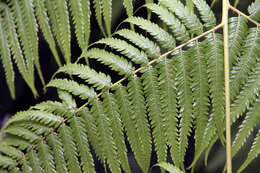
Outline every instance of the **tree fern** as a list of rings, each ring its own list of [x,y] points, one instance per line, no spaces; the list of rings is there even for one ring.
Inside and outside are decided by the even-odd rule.
[[[189,138],[195,138],[195,155],[190,168],[194,169],[197,161],[205,151],[206,160],[210,150],[219,138],[224,144],[224,116],[225,112],[224,59],[223,51],[228,46],[223,43],[223,39],[229,39],[230,43],[231,80],[231,123],[241,123],[236,120],[240,117],[242,121],[233,144],[233,156],[240,150],[249,134],[259,123],[259,27],[255,17],[248,16],[229,5],[229,8],[240,16],[231,18],[229,24],[230,33],[229,38],[217,30],[227,25],[223,23],[216,25],[216,19],[206,1],[200,0],[187,1],[185,5],[179,0],[160,0],[158,4],[151,1],[145,1],[145,7],[148,11],[147,18],[135,16],[132,12],[132,1],[124,1],[128,16],[123,23],[130,23],[130,27],[124,26],[113,34],[111,32],[112,1],[97,0],[93,1],[96,18],[99,26],[110,37],[101,39],[88,47],[89,33],[88,29],[90,12],[86,12],[89,7],[89,1],[68,1],[64,0],[52,1],[48,0],[43,3],[36,0],[23,2],[10,0],[11,13],[5,10],[1,10],[4,14],[0,22],[1,35],[8,36],[1,38],[1,49],[10,59],[12,55],[16,56],[18,68],[23,70],[22,74],[32,74],[28,78],[28,82],[33,79],[34,66],[37,66],[37,59],[27,59],[36,54],[36,50],[32,50],[33,44],[37,39],[34,32],[38,30],[36,23],[27,22],[29,18],[34,19],[34,7],[38,19],[50,48],[54,50],[56,40],[66,61],[66,65],[58,69],[47,86],[57,88],[60,101],[46,101],[33,106],[29,110],[19,112],[7,122],[2,131],[2,139],[0,143],[0,168],[12,172],[95,172],[94,155],[104,167],[114,173],[131,172],[131,166],[128,162],[128,149],[126,144],[127,140],[139,166],[144,173],[149,171],[152,150],[156,153],[157,161],[168,161],[168,148],[177,171],[186,171],[185,159],[189,148]],[[75,64],[70,62],[71,26],[75,28],[76,37],[82,53]],[[259,132],[255,138],[247,158],[238,171],[242,171],[259,153]],[[110,72],[100,72],[93,66],[92,62],[101,64],[110,70],[115,72],[122,78],[114,83],[114,78]],[[250,7],[250,14],[258,14],[255,1]],[[27,30],[34,30],[30,38],[32,43],[26,44]],[[18,28],[14,35],[6,30],[14,25]],[[86,59],[88,65],[78,63],[82,58]],[[9,22],[5,19],[12,19],[12,13],[15,17],[15,23]],[[257,26],[248,26],[249,21]],[[22,61],[23,55],[24,53],[27,61]],[[71,14],[72,23],[68,20]],[[81,102],[86,102],[79,107]],[[44,22],[47,26],[41,26]]]

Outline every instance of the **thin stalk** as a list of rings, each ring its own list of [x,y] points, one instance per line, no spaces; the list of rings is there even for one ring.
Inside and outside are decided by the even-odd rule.
[[[223,27],[224,47],[224,60],[225,88],[225,105],[226,129],[226,157],[227,173],[232,173],[232,166],[231,147],[231,140],[230,113],[230,95],[229,76],[229,55],[228,36],[228,19],[229,5],[229,1],[227,0],[223,0],[222,19]]]

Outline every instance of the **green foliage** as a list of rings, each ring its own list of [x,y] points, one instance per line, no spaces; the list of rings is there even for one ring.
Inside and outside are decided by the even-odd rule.
[[[37,45],[37,32],[40,27],[58,64],[60,64],[56,47],[59,47],[67,63],[59,68],[46,87],[56,87],[60,101],[46,101],[33,106],[28,110],[19,112],[8,121],[2,130],[2,138],[0,142],[0,168],[12,172],[91,172],[95,172],[94,155],[104,167],[114,173],[132,172],[128,159],[127,141],[142,172],[147,173],[150,169],[151,152],[155,151],[160,166],[170,172],[185,172],[187,168],[184,162],[190,138],[195,138],[195,150],[193,162],[190,167],[194,169],[199,158],[204,154],[206,159],[215,142],[219,139],[224,143],[224,120],[225,105],[223,51],[223,35],[217,29],[215,15],[205,1],[201,0],[186,1],[185,5],[179,0],[161,0],[157,3],[147,0],[144,6],[148,11],[147,19],[133,14],[133,2],[124,0],[123,4],[129,17],[124,22],[130,24],[112,34],[111,28],[112,0],[96,0],[91,3],[87,0],[63,0],[51,1],[28,0],[24,1],[10,0],[8,4],[1,3],[0,34],[0,52],[10,90],[14,98],[13,68],[12,57],[15,61],[20,72],[33,91],[37,95],[34,85],[34,65],[40,74]],[[230,18],[229,27],[231,90],[231,122],[240,125],[232,146],[232,156],[236,155],[241,149],[248,137],[259,124],[260,62],[259,50],[260,42],[259,26],[249,25],[247,19],[242,16]],[[89,47],[90,23],[90,4],[93,4],[97,22],[103,33],[110,37],[101,39]],[[242,171],[256,158],[260,151],[259,146],[260,135],[258,131],[247,157],[238,172]],[[71,63],[71,30],[74,26],[75,35],[82,52],[76,63]],[[99,62],[122,78],[114,83],[110,72],[100,72],[92,65],[92,61]],[[255,21],[260,11],[256,4],[260,1],[256,1],[249,8],[250,15]],[[84,57],[88,65],[77,63]],[[175,166],[169,164],[167,156],[171,157]],[[205,35],[201,33],[213,29]],[[77,105],[83,101],[84,105]]]

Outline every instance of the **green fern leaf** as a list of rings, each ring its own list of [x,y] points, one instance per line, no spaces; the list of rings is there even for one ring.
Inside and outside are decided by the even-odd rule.
[[[70,42],[71,44],[70,31],[70,25],[69,20],[68,9],[66,0],[57,0],[59,1],[46,0],[46,5],[47,11],[50,16],[50,20],[54,34],[62,53],[66,62],[66,63],[70,63],[71,53],[71,47]]]
[[[112,0],[101,0],[102,9],[103,13],[104,21],[106,26],[106,30],[109,37],[111,36],[111,28],[112,12]]]
[[[207,58],[209,80],[209,86],[210,96],[212,100],[212,106],[213,120],[216,126],[217,130],[219,136],[223,143],[224,138],[223,133],[223,128],[222,128],[224,120],[224,107],[225,103],[224,98],[224,80],[223,78],[224,74],[223,49],[222,40],[222,36],[214,33],[207,35],[207,40],[206,42],[208,46],[207,46],[206,50],[207,50],[206,54]]]
[[[116,71],[120,73],[118,74],[125,75],[129,75],[133,72],[134,68],[131,63],[130,63],[126,60],[112,53],[110,53],[106,51],[101,49],[94,48],[87,51],[88,52],[83,53],[83,56],[89,58],[93,58],[99,61],[104,64],[109,66],[111,69]]]
[[[28,151],[32,146],[32,144],[31,144],[27,141],[23,139],[23,138],[8,134],[8,135],[5,136],[1,142],[2,145],[14,146],[20,149],[21,150],[26,150]]]
[[[121,163],[123,170],[127,173],[131,173],[131,171],[129,165],[127,156],[127,152],[126,145],[124,141],[124,136],[123,131],[122,124],[119,113],[119,108],[115,101],[114,97],[111,96],[113,95],[108,92],[110,91],[105,91],[103,96],[104,96],[103,106],[105,110],[105,112],[109,118],[110,120],[111,128],[113,133],[113,137],[115,142],[116,148],[117,146],[118,157]]]
[[[82,121],[85,126],[85,128],[87,132],[87,136],[91,145],[94,150],[96,155],[97,155],[97,158],[103,162],[104,162],[104,153],[102,151],[101,143],[99,141],[97,134],[98,134],[97,130],[97,126],[94,118],[92,114],[91,114],[87,108],[85,108],[78,113],[82,119]]]
[[[64,151],[64,155],[67,162],[67,166],[70,172],[75,172],[80,173],[82,172],[80,166],[78,158],[77,147],[76,149],[75,139],[73,139],[72,131],[70,127],[65,125],[61,125],[61,126],[59,129],[59,134],[63,145]]]
[[[146,107],[144,97],[143,88],[140,79],[136,76],[132,76],[128,85],[128,89],[129,95],[128,95],[130,102],[130,112],[133,118],[137,132],[140,135],[139,140],[139,147],[142,148],[142,151],[145,151],[140,161],[138,162],[143,172],[148,172],[150,163],[151,151],[151,139],[149,126],[146,113]]]
[[[147,38],[131,30],[126,29],[122,29],[118,31],[114,34],[117,34],[127,39],[138,46],[145,51],[145,52],[148,56],[152,58],[156,58],[160,56],[160,48],[153,42]]]
[[[254,159],[257,157],[260,152],[260,144],[259,146],[260,140],[260,130],[259,130],[254,140],[253,144],[249,153],[246,159],[242,165],[240,167],[237,172],[238,173],[242,172],[253,160]]]
[[[56,74],[62,72],[71,75],[76,75],[90,84],[91,84],[98,89],[101,89],[105,87],[109,87],[111,84],[111,80],[110,76],[106,75],[105,74],[100,72],[98,74],[96,71],[85,65],[79,64],[67,64],[57,70]]]
[[[79,46],[81,49],[82,51],[85,47],[85,41],[84,36],[85,38],[84,29],[84,22],[82,21],[86,20],[84,18],[82,3],[81,0],[78,0],[74,1],[68,1],[72,17],[74,26],[75,26],[75,32],[76,36]]]
[[[70,108],[66,108],[67,105],[64,104],[59,102],[53,101],[45,101],[47,102],[42,102],[30,108],[33,109],[34,109],[49,113],[54,113],[52,114],[57,115],[62,117],[66,117],[66,118],[70,117],[74,115],[74,113]]]
[[[36,20],[34,13],[34,9],[33,5],[32,0],[23,0],[25,1],[21,1],[20,0],[21,10],[23,17],[25,23],[22,25],[26,25],[25,31],[27,32],[27,43],[24,44],[29,44],[29,45],[31,49],[34,63],[37,71],[39,75],[41,81],[44,87],[45,83],[44,78],[42,73],[39,60],[38,45],[38,38],[37,31],[38,33],[38,28],[35,18]]]
[[[170,49],[175,47],[175,39],[168,33],[161,28],[156,24],[149,21],[143,18],[139,17],[129,17],[131,18],[127,18],[125,21],[136,25],[140,27],[142,29],[146,31],[152,35],[162,46],[164,48]]]
[[[4,156],[1,155],[0,158],[0,163],[1,167],[5,169],[6,168],[9,170],[14,168],[14,167],[16,163],[16,161],[8,157]]]
[[[41,173],[42,171],[42,169],[40,165],[40,161],[38,157],[38,154],[34,151],[36,150],[32,150],[29,152],[28,161],[32,169],[31,172],[34,173]]]
[[[159,90],[157,78],[158,73],[155,68],[152,68],[151,66],[147,66],[149,67],[145,68],[144,73],[142,76],[143,80],[143,86],[146,99],[146,103],[149,114],[149,118],[151,121],[151,125],[153,129],[153,131],[152,131],[155,144],[155,150],[157,154],[158,160],[158,162],[166,161],[167,152],[166,139],[166,135],[164,126],[161,124],[166,121],[165,120],[165,114],[162,114],[161,111],[160,95]]]
[[[127,135],[127,138],[129,142],[133,152],[135,156],[135,158],[140,166],[144,164],[144,161],[148,161],[145,159],[150,159],[145,157],[148,155],[145,147],[140,147],[140,145],[139,141],[141,141],[145,140],[140,137],[144,136],[138,131],[135,123],[136,121],[136,117],[132,116],[131,112],[129,110],[130,105],[130,101],[128,97],[128,94],[125,86],[120,85],[115,88],[115,96],[117,103],[119,106],[120,116],[122,120],[123,125]]]
[[[91,24],[90,22],[91,16],[90,1],[88,0],[81,0],[82,5],[83,17],[83,21],[82,19],[83,25],[84,31],[83,29],[84,37],[84,47],[87,47],[89,42],[91,30]]]
[[[59,66],[61,66],[61,64],[59,56],[57,51],[56,48],[55,40],[50,27],[49,20],[46,10],[45,6],[44,1],[40,0],[34,0],[35,12],[37,18],[42,32],[51,50],[58,65]]]
[[[238,17],[233,17],[229,19],[229,46],[230,54],[229,52],[230,64],[231,70],[233,66],[233,65],[237,63],[239,58],[243,43],[244,39],[246,39],[247,30],[248,30],[247,22],[244,17],[240,16]],[[233,99],[231,96],[231,100]]]
[[[164,169],[170,173],[183,173],[180,169],[169,163],[165,162],[161,162],[156,164],[153,166],[158,166]]]
[[[167,126],[165,127],[167,142],[171,149],[171,156],[174,162],[175,163],[179,163],[178,159],[180,158],[179,153],[176,149],[177,147],[178,149],[178,138],[177,119],[178,115],[177,115],[176,90],[175,81],[176,73],[176,69],[174,65],[175,65],[173,59],[169,60],[167,58],[163,58],[159,63],[158,65],[159,79],[158,77],[159,82],[160,96],[161,105],[162,113],[164,117],[165,120],[163,122]]]
[[[205,29],[210,29],[214,27],[216,24],[216,19],[213,12],[210,8],[208,4],[207,5],[206,1],[202,0],[192,0],[195,5],[199,11],[200,12],[202,21],[206,24],[203,25],[207,28]]]
[[[241,90],[239,94],[236,98],[231,106],[231,122],[233,123],[246,111],[259,95],[260,87],[260,63],[257,63],[257,70],[254,72],[250,73],[248,79],[246,83]]]
[[[67,92],[62,90],[58,90],[58,96],[62,102],[64,104],[70,109],[75,109],[77,106],[75,99],[73,98],[71,94]],[[71,111],[74,112],[74,110]]]
[[[190,62],[188,62],[188,58],[186,54],[181,49],[175,56],[177,64],[176,63],[177,72],[176,76],[177,90],[177,95],[178,103],[180,107],[179,114],[179,118],[181,119],[179,125],[179,136],[178,143],[179,157],[181,158],[175,158],[180,162],[174,164],[178,166],[184,168],[184,158],[186,150],[188,146],[188,137],[191,131],[191,128],[193,119],[192,100],[193,100],[192,95],[191,85],[190,70]]]
[[[36,96],[38,95],[36,90],[35,87],[33,77],[32,79],[30,75],[28,75],[27,66],[23,57],[23,56],[20,44],[19,45],[18,37],[16,32],[16,28],[11,10],[7,7],[6,7],[2,9],[4,9],[3,27],[5,28],[5,33],[7,36],[8,42],[10,45],[10,49],[12,50],[13,58],[21,74],[25,81],[32,91],[34,96]]]
[[[260,9],[259,5],[260,7],[260,2],[259,0],[255,0],[255,2],[254,2],[248,7],[248,11],[250,15],[251,18],[257,21],[260,21]]]
[[[128,16],[129,17],[133,16],[133,4],[132,0],[123,0],[123,4],[126,10],[126,12]]]
[[[6,33],[5,35],[4,29],[2,25],[3,25],[2,19],[0,17],[0,55],[5,72],[6,79],[9,90],[13,99],[15,99],[15,94],[14,79],[15,73],[14,75],[13,64],[11,59],[10,48],[9,50],[9,45],[7,42]]]
[[[84,100],[88,98],[94,98],[96,94],[92,87],[91,90],[89,87],[85,85],[79,84],[76,82],[71,80],[63,79],[52,79],[47,85],[47,87],[55,87],[59,89],[67,91],[73,94],[74,95],[78,96],[82,99]]]
[[[28,30],[27,32],[27,28],[25,20],[23,16],[23,11],[22,13],[20,1],[14,0],[15,1],[10,1],[10,4],[12,12],[13,12],[16,25],[19,38],[21,41],[22,48],[26,59],[26,65],[28,72],[29,77],[31,82],[29,83],[34,83],[34,57],[32,49],[33,46],[30,45],[33,43],[28,43],[27,38],[27,37],[30,38],[30,36],[28,36],[29,32]],[[28,20],[27,22],[29,22]]]
[[[203,31],[203,26],[200,22],[196,15],[186,7],[178,0],[159,0],[160,3],[166,7],[171,11],[177,15],[183,22],[185,26],[189,29],[192,34],[200,35]]]
[[[21,160],[23,157],[24,156],[22,152],[16,148],[11,146],[5,145],[4,146],[1,142],[0,147],[0,151],[6,155],[12,158],[12,159]]]
[[[115,49],[120,52],[127,57],[131,59],[132,59],[132,61],[138,64],[146,65],[148,62],[148,58],[144,52],[142,51],[141,51],[133,46],[122,40],[114,38],[104,38],[106,39],[102,39],[96,42],[97,43],[101,44],[105,44],[109,46],[114,49]]]
[[[90,152],[88,141],[86,133],[86,128],[85,130],[84,125],[81,118],[76,117],[72,117],[70,120],[70,124],[72,129],[72,133],[75,140],[77,144],[75,145],[77,146],[81,164],[83,172],[91,172],[89,173],[95,172],[94,163],[93,165],[93,160],[92,156]]]
[[[194,58],[192,74],[193,86],[192,85],[193,90],[194,106],[195,130],[195,150],[199,150],[201,144],[203,139],[203,135],[205,131],[207,124],[208,119],[209,103],[209,88],[207,70],[207,60],[203,51],[203,46],[197,41],[193,43],[192,43],[191,47],[188,52],[190,59]]]
[[[28,130],[24,128],[20,127],[19,127],[13,126],[15,127],[10,127],[4,130],[6,131],[3,131],[12,135],[18,136],[24,138],[24,139],[29,141],[31,143],[35,143],[41,139],[40,136],[39,136]]]
[[[22,121],[33,121],[37,122],[42,123],[51,127],[52,126],[58,126],[63,120],[63,118],[56,116],[52,114],[40,111],[34,110],[30,110],[26,111],[23,111],[19,112],[8,121],[3,128],[4,129],[8,128],[10,125],[10,128],[12,124],[18,123]]]
[[[117,146],[116,148],[115,140],[113,137],[111,125],[111,120],[105,114],[104,109],[101,103],[101,102],[96,99],[92,101],[92,107],[91,112],[93,115],[97,125],[97,131],[98,141],[100,144],[101,149],[103,158],[106,164],[107,162],[111,171],[112,172],[117,173],[121,173],[120,167],[120,163],[118,159]]]
[[[48,135],[46,134],[50,133],[51,129],[48,127],[47,127],[44,125],[33,122],[27,121],[23,121],[18,124],[14,126],[17,127],[21,127],[33,132],[34,133],[37,135]]]
[[[260,113],[259,115],[260,109],[260,102],[258,99],[257,102],[253,104],[254,105],[250,108],[248,113],[244,120],[240,126],[238,133],[237,132],[236,137],[232,145],[232,156],[233,158],[244,144],[246,140],[255,127],[255,126],[259,124],[260,120]]]
[[[49,146],[44,142],[40,142],[40,143],[37,148],[38,152],[38,154],[41,166],[45,172],[51,172],[56,173],[55,166],[55,164],[53,156],[51,152],[51,150]]]
[[[24,158],[22,160],[22,166],[21,170],[22,168],[22,173],[30,173],[31,172],[31,168],[28,164],[27,160]]]
[[[93,0],[95,12],[95,14],[98,25],[102,32],[105,37],[106,35],[106,34],[104,30],[102,18],[102,7],[101,0]]]
[[[57,173],[67,173],[68,171],[67,169],[65,160],[64,155],[64,150],[61,142],[60,139],[56,133],[51,133],[47,138],[48,144],[53,152],[53,157],[55,161],[56,169]]]
[[[254,28],[249,28],[249,33],[245,41],[245,45],[242,48],[243,51],[241,57],[238,59],[240,60],[233,68],[231,72],[231,82],[230,86],[231,90],[231,98],[234,98],[238,93],[241,88],[241,85],[243,85],[248,77],[250,71],[255,68],[256,64],[256,63],[260,58],[259,54],[258,53],[260,49],[259,50],[260,40],[260,29]]]
[[[167,24],[176,37],[177,40],[183,43],[184,43],[190,39],[189,34],[186,29],[184,25],[171,13],[165,8],[162,6],[161,6],[154,4],[147,4],[146,7],[147,7],[159,16],[162,21]]]

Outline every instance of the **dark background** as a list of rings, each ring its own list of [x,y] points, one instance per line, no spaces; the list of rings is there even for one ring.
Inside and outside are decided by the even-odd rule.
[[[47,89],[47,93],[43,93],[42,87],[38,76],[35,72],[36,80],[36,86],[40,96],[36,100],[33,96],[30,90],[21,77],[15,66],[16,75],[15,79],[16,93],[16,100],[12,100],[10,96],[9,91],[6,84],[4,73],[2,66],[0,66],[0,121],[1,125],[12,115],[19,111],[26,110],[31,106],[42,101],[51,99],[52,100],[57,100],[57,95],[55,89]],[[48,82],[57,68],[56,62],[54,60],[51,52],[47,44],[43,38],[42,34],[43,33],[39,32],[39,51],[41,67],[46,82]],[[203,166],[203,160],[199,161],[198,166],[197,172],[203,173],[204,172],[212,173],[217,172],[221,172],[225,161],[225,151],[223,147],[217,142],[211,153],[207,167]],[[126,18],[125,12],[121,15],[122,10],[124,10],[122,7],[121,0],[113,0],[113,5],[115,10],[113,12],[113,28],[115,29],[118,24],[124,19]],[[92,29],[91,34],[92,36],[90,42],[93,42],[103,37],[99,30],[93,16],[92,16],[91,25]],[[75,35],[72,35],[72,44],[71,42],[72,50],[72,61],[79,57],[82,51],[79,48],[75,39]],[[244,160],[246,156],[246,153],[240,152],[236,158],[234,158],[233,167],[237,169],[240,165],[242,160]],[[244,172],[256,172],[259,168],[258,164],[260,160],[259,158],[252,163],[250,165]],[[253,1],[251,0],[242,0],[238,6],[240,10],[246,13],[248,5]],[[221,17],[221,3],[217,0],[213,10],[215,11],[216,16],[220,21]],[[140,173],[140,169],[136,166],[135,160],[130,152],[129,157],[130,164],[133,168],[133,172]],[[186,164],[189,165],[192,160],[193,154],[192,156],[193,148],[189,147],[186,159]],[[97,162],[98,172],[104,172],[99,162]],[[157,163],[153,152],[152,164]],[[135,6],[138,7],[142,4],[137,0]],[[158,169],[154,168],[154,172],[157,172]],[[192,138],[190,143],[193,143]],[[92,11],[92,15],[95,13]],[[232,12],[230,15],[234,15]],[[103,67],[97,67],[98,69]]]

